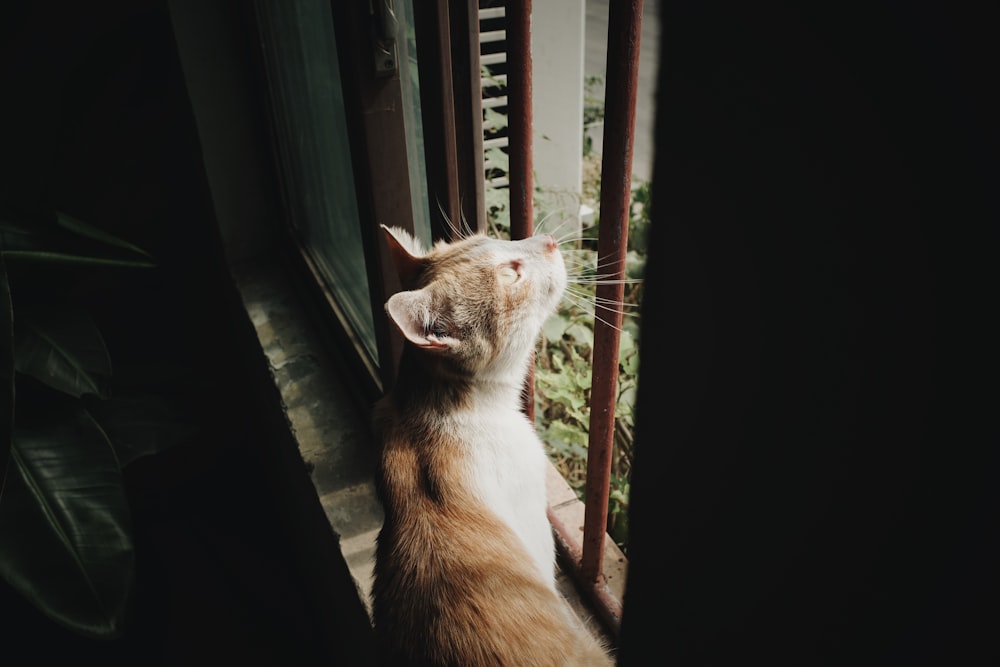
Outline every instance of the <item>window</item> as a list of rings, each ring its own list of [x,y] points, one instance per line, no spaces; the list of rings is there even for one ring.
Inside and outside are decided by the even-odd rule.
[[[285,206],[297,237],[334,296],[333,300],[349,330],[355,334],[359,354],[366,355],[374,365],[378,360],[368,281],[357,279],[367,274],[353,172],[344,97],[330,4],[321,0],[288,3],[263,1],[256,3],[261,31],[261,42],[270,88],[276,137],[275,147],[280,163]]]
[[[255,7],[271,103],[277,155],[293,245],[323,294],[373,398],[391,383],[401,343],[387,324],[382,306],[395,285],[395,277],[382,272],[378,226],[383,223],[405,227],[427,242],[453,233],[444,220],[463,220],[476,230],[486,228],[486,177],[495,176],[496,164],[484,161],[483,86],[480,75],[480,16],[470,3],[409,2],[367,4],[304,0],[293,3],[259,0]],[[609,326],[597,325],[593,359],[595,377],[588,470],[586,527],[582,541],[553,514],[553,524],[570,570],[586,581],[609,626],[616,631],[621,605],[602,585],[602,563],[606,534],[620,323],[611,318]],[[529,3],[491,3],[488,20],[505,24],[507,94],[509,177],[511,192],[529,194],[510,201],[511,235],[520,237],[532,234],[531,85],[528,51]],[[606,136],[605,150],[629,151],[638,40],[619,45],[624,69],[613,76],[624,101],[607,110],[607,123],[621,126]],[[602,218],[625,225],[602,234],[599,244],[601,261],[623,268],[630,209],[628,186],[619,192],[603,189]],[[598,290],[597,299],[621,300],[621,282]],[[613,8],[625,29],[637,30],[639,17]],[[608,178],[628,184],[630,174],[612,173]],[[491,62],[502,62],[491,49]]]
[[[258,0],[255,11],[271,105],[271,117],[287,215],[293,238],[306,266],[324,292],[342,338],[354,352],[351,357],[370,395],[377,395],[393,371],[393,352],[381,308],[386,293],[377,258],[377,225],[381,223],[405,227],[427,241],[431,238],[425,180],[419,89],[411,2],[399,2],[395,12],[384,16],[368,15],[352,4],[310,0],[287,3],[274,0]],[[388,31],[390,23],[395,36],[371,46],[362,36]],[[377,67],[381,68],[376,77],[369,76]]]

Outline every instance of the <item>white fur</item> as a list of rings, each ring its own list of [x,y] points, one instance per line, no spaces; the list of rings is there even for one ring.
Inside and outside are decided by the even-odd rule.
[[[383,225],[384,228],[397,239],[402,246],[412,255],[416,257],[420,257],[426,254],[427,250],[423,246],[417,239],[409,234],[405,229],[394,226],[391,227]]]
[[[555,557],[553,537],[546,513],[547,504],[545,474],[547,459],[542,445],[533,427],[517,406],[493,400],[488,396],[479,396],[470,409],[462,411],[453,416],[455,433],[462,441],[475,443],[475,447],[467,454],[467,482],[469,490],[498,516],[520,538],[547,585],[554,589]]]

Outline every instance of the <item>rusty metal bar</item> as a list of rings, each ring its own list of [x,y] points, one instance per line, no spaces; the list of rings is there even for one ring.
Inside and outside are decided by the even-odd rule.
[[[510,0],[507,9],[508,78],[507,82],[508,108],[509,182],[511,233],[513,238],[525,238],[532,235],[533,231],[532,116],[531,97],[532,93],[530,31],[531,0]]]
[[[609,3],[607,59],[598,256],[599,272],[608,277],[596,289],[593,369],[585,505],[585,518],[581,574],[588,581],[598,583],[603,579],[604,541],[606,537],[611,464],[613,448],[618,371],[618,355],[622,315],[619,309],[602,308],[602,304],[621,303],[624,295],[624,276],[631,193],[631,179],[643,0],[623,0]]]
[[[508,105],[509,187],[511,237],[516,240],[533,236],[533,228],[532,99],[532,66],[530,32],[531,0],[509,0],[506,12],[507,21]],[[531,362],[523,396],[523,410],[534,424],[534,364]]]

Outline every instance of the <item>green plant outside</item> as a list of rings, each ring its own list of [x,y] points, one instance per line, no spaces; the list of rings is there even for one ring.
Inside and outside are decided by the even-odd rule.
[[[582,500],[585,482],[590,413],[590,395],[595,316],[601,317],[601,309],[594,310],[595,288],[593,281],[598,279],[596,244],[600,221],[596,220],[572,249],[564,249],[568,267],[582,283],[570,286],[575,294],[562,302],[558,311],[546,322],[536,355],[535,382],[535,411],[538,430],[551,460]],[[632,187],[626,269],[627,282],[621,307],[623,314],[619,350],[619,371],[615,412],[615,430],[608,512],[608,533],[627,555],[628,543],[627,515],[633,448],[634,409],[639,369],[638,316],[643,293],[642,276],[644,271],[649,224],[650,186],[645,182],[638,182]],[[487,188],[485,194],[488,223],[495,238],[509,238],[510,225],[509,194],[505,188]],[[600,209],[600,160],[585,137],[583,158],[585,164],[581,203],[589,204],[596,212]],[[585,81],[584,127],[603,121],[603,101],[596,98],[593,91],[602,83],[598,77]],[[491,109],[484,109],[484,125],[487,135],[501,132],[507,125],[506,115]],[[490,148],[485,158],[497,169],[507,172],[508,156],[501,148]],[[544,210],[544,198],[535,197],[536,228],[543,227],[545,219],[553,212]],[[481,76],[499,86],[504,85],[484,67]]]

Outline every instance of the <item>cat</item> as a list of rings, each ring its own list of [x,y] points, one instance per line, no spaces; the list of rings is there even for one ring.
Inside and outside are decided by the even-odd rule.
[[[377,486],[386,517],[377,539],[372,595],[373,617],[380,665],[509,665],[517,667],[613,665],[607,647],[593,636],[556,591],[554,537],[546,515],[545,454],[540,440],[521,409],[522,390],[540,328],[563,296],[568,277],[556,240],[547,234],[516,241],[503,241],[476,234],[425,249],[403,229],[382,227],[403,289],[387,300],[385,312],[406,339],[394,386],[375,406],[374,425],[379,447]]]

